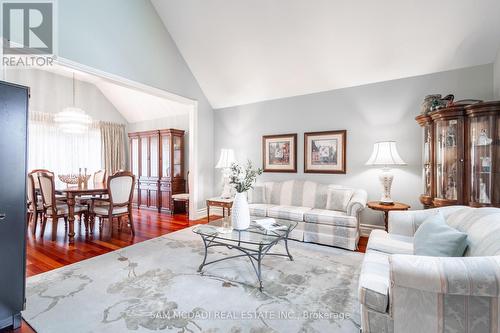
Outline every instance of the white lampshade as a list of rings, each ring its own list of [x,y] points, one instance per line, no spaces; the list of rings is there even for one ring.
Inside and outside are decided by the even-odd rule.
[[[221,152],[219,160],[216,166],[216,168],[230,168],[235,161],[234,149],[221,149]]]
[[[406,164],[399,155],[397,150],[395,141],[386,141],[382,142],[378,142],[374,144],[373,151],[369,159],[366,163],[366,165],[387,167],[389,166],[406,165]]]

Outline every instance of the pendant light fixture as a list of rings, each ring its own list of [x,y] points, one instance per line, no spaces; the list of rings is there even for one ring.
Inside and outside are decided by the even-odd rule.
[[[75,106],[75,74],[73,71],[72,83],[73,101],[72,106],[64,108],[63,110],[59,112],[55,115],[54,120],[64,132],[68,133],[79,134],[83,133],[88,130],[89,125],[92,123],[92,118],[84,112],[85,111]]]

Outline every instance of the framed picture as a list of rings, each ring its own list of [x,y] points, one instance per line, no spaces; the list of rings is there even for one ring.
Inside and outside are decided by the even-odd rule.
[[[263,172],[284,172],[297,173],[297,134],[284,134],[282,135],[271,135],[263,136],[262,142],[263,164]]]
[[[338,131],[310,132],[304,134],[304,173],[346,173],[346,130],[340,130]]]

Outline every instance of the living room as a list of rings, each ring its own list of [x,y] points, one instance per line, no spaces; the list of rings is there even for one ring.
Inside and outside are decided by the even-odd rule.
[[[0,282],[10,287],[0,291],[0,329],[18,332],[151,332],[500,332],[500,238],[500,3],[494,0],[414,2],[289,1],[110,0],[104,1],[48,0],[32,3],[1,0],[3,24],[3,55],[0,90],[2,135],[0,148],[8,158],[1,162],[0,215]],[[109,136],[105,126],[115,128],[115,135]]]

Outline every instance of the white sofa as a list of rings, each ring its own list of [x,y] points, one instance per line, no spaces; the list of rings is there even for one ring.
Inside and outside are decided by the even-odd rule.
[[[402,212],[391,212],[389,216],[389,232],[378,230],[371,232],[359,280],[359,297],[361,306],[362,333],[375,332],[379,333],[390,332],[420,333],[449,332],[499,332],[500,326],[500,208],[473,208],[462,206],[453,206],[436,209]],[[460,231],[467,233],[468,246],[464,257],[434,257],[413,255],[413,234],[428,216],[435,214],[439,209],[445,217],[447,224]]]
[[[359,212],[366,206],[367,194],[365,190],[357,190],[339,186],[322,184],[310,181],[291,180],[282,182],[269,182],[255,185],[253,190],[249,191],[249,208],[252,216],[280,218],[297,221],[298,225],[291,234],[290,238],[301,241],[316,243],[345,248],[351,250],[356,250],[359,238]],[[335,197],[335,193],[345,194],[342,202],[334,203],[332,198]],[[340,210],[327,209],[328,204],[335,207],[342,206]]]

